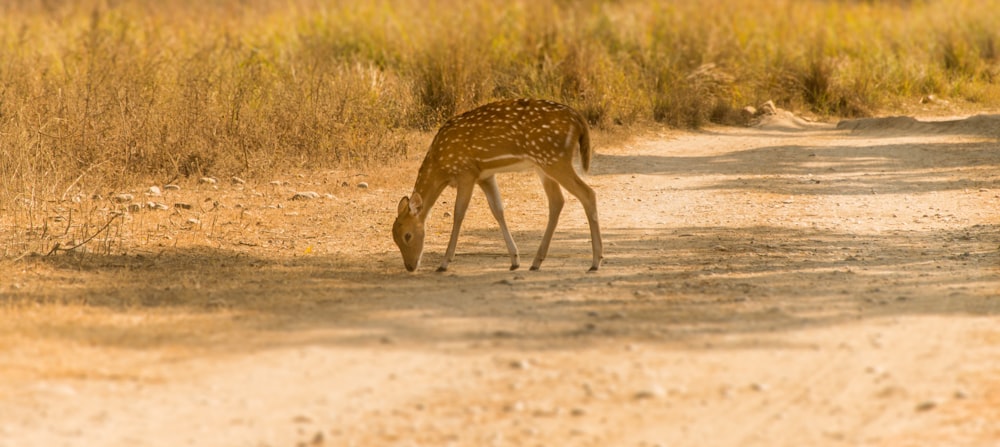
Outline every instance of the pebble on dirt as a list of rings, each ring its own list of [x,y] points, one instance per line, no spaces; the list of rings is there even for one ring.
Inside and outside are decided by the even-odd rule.
[[[123,193],[122,194],[118,194],[112,197],[112,201],[119,203],[131,202],[134,198],[133,194]]]
[[[214,185],[218,183],[217,179],[213,177],[201,177],[198,182],[202,184],[205,184]]]
[[[168,185],[164,185],[163,190],[168,191],[176,191],[180,190],[180,186],[179,185],[171,184],[166,184]]]
[[[666,390],[660,385],[655,383],[639,390],[634,394],[634,398],[638,400],[651,399],[657,399],[662,398],[666,396]]]
[[[146,193],[148,196],[157,197],[162,195],[162,192],[160,188],[156,186],[152,186],[148,188]]]
[[[528,360],[518,359],[519,360],[514,360],[510,362],[510,367],[514,369],[521,370],[525,370],[530,368],[530,363]]]
[[[357,186],[358,188],[365,189],[369,187],[368,183],[366,182],[361,182],[357,184]]]
[[[312,191],[306,191],[302,192],[298,192],[294,194],[291,198],[291,200],[310,200],[319,198],[320,194],[316,192]]]

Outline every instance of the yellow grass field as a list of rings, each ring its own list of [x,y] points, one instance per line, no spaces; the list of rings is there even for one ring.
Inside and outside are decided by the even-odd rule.
[[[76,193],[131,186],[141,179],[165,183],[177,177],[218,176],[266,177],[279,169],[395,164],[403,155],[424,151],[405,137],[413,130],[432,131],[448,117],[491,100],[514,97],[542,97],[562,101],[582,111],[595,127],[606,129],[656,121],[684,129],[711,123],[742,124],[738,109],[773,99],[780,107],[819,117],[852,117],[936,108],[940,112],[975,111],[1000,105],[1000,22],[995,1],[675,1],[461,1],[177,0],[158,2],[118,0],[64,1],[17,1],[0,4],[0,194],[6,204],[19,197],[63,198]]]

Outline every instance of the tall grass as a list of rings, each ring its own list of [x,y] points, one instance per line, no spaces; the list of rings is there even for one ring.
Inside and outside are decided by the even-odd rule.
[[[785,107],[827,116],[859,116],[898,110],[930,93],[970,107],[995,107],[1000,101],[1000,1],[833,1],[758,0],[600,1],[385,0],[368,2],[305,0],[44,1],[14,0],[0,7],[0,210],[22,196],[64,197],[67,191],[117,188],[143,180],[167,181],[179,176],[212,175],[266,176],[275,169],[391,163],[408,151],[406,133],[414,129],[430,130],[455,113],[495,99],[522,96],[548,97],[578,107],[597,128],[654,120],[678,127],[733,122],[734,110],[772,98]]]

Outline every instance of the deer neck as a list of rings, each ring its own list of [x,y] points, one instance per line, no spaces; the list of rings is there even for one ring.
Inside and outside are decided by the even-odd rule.
[[[424,220],[429,213],[444,189],[448,186],[450,179],[442,172],[437,169],[434,163],[425,161],[420,170],[413,191],[420,194],[423,204],[419,214],[421,220]]]

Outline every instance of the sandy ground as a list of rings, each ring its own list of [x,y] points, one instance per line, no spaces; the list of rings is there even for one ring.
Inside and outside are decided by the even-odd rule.
[[[153,200],[190,203],[193,208],[127,213],[79,250],[9,256],[0,266],[0,446],[766,446],[843,445],[888,446],[1000,446],[1000,120],[994,116],[938,124],[899,119],[846,123],[839,129],[778,118],[751,129],[715,128],[696,133],[648,133],[622,144],[599,145],[588,180],[598,194],[607,258],[601,272],[586,275],[590,254],[587,226],[578,202],[569,198],[550,255],[539,272],[509,271],[505,248],[480,192],[476,195],[450,272],[435,274],[450,228],[451,191],[434,210],[422,271],[407,275],[389,234],[397,202],[411,187],[421,155],[375,176],[336,171],[291,174],[273,184],[188,183]],[[522,259],[530,261],[545,223],[544,195],[533,174],[510,174],[499,178]],[[40,210],[50,246],[63,233],[66,247],[95,232],[119,205],[85,198],[81,203],[47,203]],[[7,244],[27,238],[24,213],[7,210]],[[63,231],[71,210],[90,218],[88,228]],[[313,200],[291,201],[294,191],[333,195]]]

